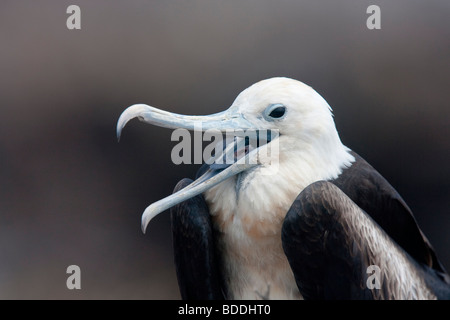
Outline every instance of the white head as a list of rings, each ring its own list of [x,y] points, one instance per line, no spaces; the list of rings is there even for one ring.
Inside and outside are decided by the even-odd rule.
[[[299,81],[288,78],[276,77],[257,82],[239,94],[233,103],[230,109],[236,108],[236,112],[240,114],[257,129],[278,129],[282,139],[287,141],[280,141],[280,148],[287,150],[291,149],[294,145],[296,150],[308,149],[312,148],[319,152],[324,152],[323,157],[327,157],[342,146],[332,116],[332,110],[326,101],[312,88]]]
[[[299,81],[287,78],[278,77],[264,80],[254,84],[240,93],[232,104],[232,108],[237,108],[239,113],[243,114],[244,117],[256,127],[260,129],[278,129],[281,134],[299,137],[316,136],[323,134],[331,129],[335,129],[331,114],[331,109],[325,100],[314,90],[310,87]],[[270,112],[276,110],[272,116]]]

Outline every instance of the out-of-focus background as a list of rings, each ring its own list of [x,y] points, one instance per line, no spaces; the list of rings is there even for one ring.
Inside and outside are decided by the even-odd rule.
[[[124,130],[122,140],[117,144],[115,128],[118,117],[127,106],[140,102],[183,114],[207,114],[225,110],[241,90],[260,80],[275,76],[287,76],[303,81],[317,90],[334,109],[336,125],[344,143],[361,155],[383,174],[400,193],[413,210],[419,224],[432,243],[445,266],[450,269],[450,139],[450,4],[449,0],[343,1],[252,0],[240,1],[199,0],[123,1],[102,0],[92,1],[3,1],[0,6],[0,299],[179,299],[173,262],[169,214],[161,214],[150,223],[146,236],[140,230],[140,216],[147,205],[170,194],[177,181],[184,177],[193,177],[199,165],[173,165],[169,154],[175,143],[170,141],[171,131],[132,121]],[[381,30],[368,30],[366,8],[372,3],[381,7]],[[81,290],[68,290],[66,268],[73,263],[81,267]],[[71,3],[81,7],[81,30],[68,30],[66,9]]]

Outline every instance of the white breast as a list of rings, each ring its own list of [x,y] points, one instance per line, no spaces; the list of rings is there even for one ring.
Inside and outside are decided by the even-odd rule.
[[[299,299],[301,296],[295,283],[294,277],[282,248],[281,239],[281,225],[288,208],[281,206],[269,214],[262,212],[261,199],[255,199],[247,203],[243,194],[237,199],[234,186],[237,179],[233,178],[225,182],[228,186],[223,185],[215,190],[207,192],[206,199],[209,205],[218,237],[218,244],[221,255],[223,272],[226,282],[230,299]],[[218,196],[221,201],[210,201]]]

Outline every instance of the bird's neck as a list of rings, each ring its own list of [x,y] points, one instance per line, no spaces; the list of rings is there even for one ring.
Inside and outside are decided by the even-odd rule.
[[[340,173],[354,161],[354,157],[349,153],[349,149],[343,145],[337,136],[338,141],[329,141],[320,148],[310,148],[307,143],[303,146],[296,141],[296,145],[287,140],[279,142],[287,146],[296,146],[295,148],[283,147],[277,166],[260,166],[230,178],[205,193],[205,198],[209,205],[210,211],[220,232],[226,232],[230,224],[234,226],[239,224],[241,229],[251,237],[258,237],[277,234],[281,231],[281,223],[294,200],[303,189],[313,182],[321,180],[328,180],[336,178]]]

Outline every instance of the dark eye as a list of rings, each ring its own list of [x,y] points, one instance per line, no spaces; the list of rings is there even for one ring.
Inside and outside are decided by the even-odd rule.
[[[283,117],[285,115],[286,111],[286,107],[284,105],[277,103],[279,104],[273,104],[268,106],[265,111],[264,113],[264,117],[269,121],[273,121],[275,119],[279,119]]]
[[[280,118],[285,114],[286,108],[283,106],[279,106],[281,107],[277,107],[270,112],[269,116],[273,118]]]

